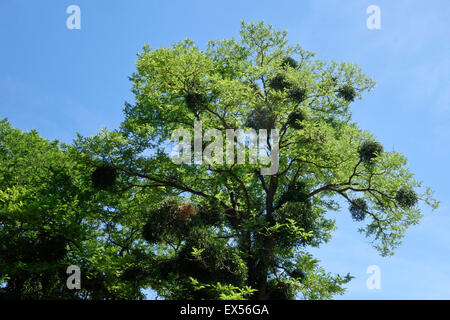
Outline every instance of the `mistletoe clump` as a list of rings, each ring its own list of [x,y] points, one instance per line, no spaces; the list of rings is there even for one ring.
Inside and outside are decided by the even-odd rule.
[[[186,93],[184,97],[186,105],[190,110],[196,114],[199,112],[207,101],[207,99],[205,95],[201,93],[194,91],[188,91],[190,92]]]
[[[295,298],[295,294],[296,290],[294,288],[292,284],[280,281],[274,279],[268,282],[268,295],[267,299],[270,300],[294,300]]]
[[[161,203],[158,207],[150,211],[147,223],[144,225],[142,233],[144,239],[150,243],[156,243],[170,239],[180,239],[188,230],[189,224],[186,220],[187,216],[182,216],[180,209],[180,201],[176,198],[168,198]],[[192,212],[192,208],[188,205],[185,211],[188,212]]]
[[[284,283],[283,284],[277,285],[273,287],[269,287],[268,292],[268,299],[271,300],[292,300],[296,297],[290,294],[289,285]]]
[[[288,80],[287,82],[286,76],[283,74],[276,74],[269,82],[269,87],[277,91],[282,91],[290,87],[290,84]]]
[[[288,97],[294,102],[299,103],[303,102],[306,98],[307,97],[307,93],[306,89],[296,86],[292,86],[288,91]]]
[[[298,268],[296,268],[290,272],[289,273],[289,274],[292,278],[301,280],[301,281],[305,279],[306,275],[306,273],[302,270]]]
[[[127,268],[121,273],[120,278],[125,281],[132,282],[136,282],[140,281],[145,280],[148,275],[147,273],[148,273],[143,267],[139,266],[132,266]]]
[[[380,155],[383,151],[383,146],[379,143],[375,141],[366,141],[359,147],[358,152],[360,156],[361,161],[368,163],[371,163],[373,159]]]
[[[307,198],[308,193],[309,193],[305,183],[303,182],[296,182],[292,184],[288,187],[288,188],[281,196],[279,202],[279,206],[280,206],[286,202],[302,202],[306,200]]]
[[[202,223],[209,226],[219,226],[224,222],[226,218],[225,214],[225,210],[221,207],[215,202],[211,202],[209,203],[203,203],[198,205],[197,214],[195,217],[198,223]]]
[[[228,244],[228,239],[218,239],[211,236],[211,231],[206,228],[193,228],[189,234],[184,245],[179,251],[174,261],[175,266],[175,273],[193,278],[205,284],[214,284],[218,282],[225,284],[231,284],[239,286],[245,282],[247,275],[246,265],[239,254],[238,249]]]
[[[101,165],[96,168],[92,173],[91,178],[94,188],[101,190],[106,190],[112,187],[115,183],[117,176],[117,171],[114,167],[106,165]]]
[[[303,128],[302,127],[301,123],[304,119],[305,121],[305,116],[303,112],[301,111],[294,111],[290,113],[288,117],[288,123],[290,127],[298,130]]]
[[[261,106],[254,108],[253,110],[249,115],[245,125],[256,130],[263,129],[269,130],[274,129],[275,123],[275,116],[271,110],[267,107]]]
[[[297,69],[298,67],[298,63],[294,58],[290,57],[284,57],[282,61],[281,66],[286,69],[288,66],[294,69]]]
[[[191,203],[186,203],[184,204],[179,205],[180,215],[182,219],[187,219],[189,218],[197,215],[197,211],[193,204]]]
[[[407,209],[411,208],[416,205],[418,201],[418,197],[416,193],[410,188],[401,188],[401,189],[397,191],[395,198],[397,202],[402,208]]]
[[[361,221],[365,219],[366,211],[367,213],[368,208],[367,204],[365,200],[361,198],[360,198],[353,200],[350,205],[349,210],[352,216],[353,220],[357,221]]]
[[[352,86],[348,85],[344,85],[337,90],[337,96],[349,102],[355,101],[354,100],[356,96],[356,92],[354,88]]]

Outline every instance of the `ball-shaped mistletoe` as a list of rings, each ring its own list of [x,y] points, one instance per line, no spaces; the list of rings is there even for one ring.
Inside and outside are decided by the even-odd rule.
[[[294,201],[302,202],[306,200],[307,198],[308,193],[309,193],[305,183],[303,182],[296,182],[292,188],[289,189],[296,195],[292,197]]]
[[[284,57],[281,64],[283,68],[290,67],[294,69],[296,69],[298,68],[298,64],[296,60],[294,58],[290,57]]]
[[[360,198],[353,200],[350,205],[349,210],[352,216],[353,220],[357,221],[361,221],[364,220],[368,208],[367,204],[364,199]]]
[[[344,85],[337,90],[337,96],[349,102],[355,101],[354,100],[356,96],[356,92],[354,88],[352,86],[348,85]]]
[[[265,107],[258,107],[254,109],[253,110],[249,115],[245,125],[256,130],[262,129],[266,129],[269,130],[274,129],[275,121],[275,117],[273,113],[269,108]]]
[[[229,283],[236,285],[242,285],[246,278],[247,270],[245,263],[239,255],[237,248],[228,245],[228,239],[218,239],[212,236],[209,230],[202,228],[193,228],[186,239],[185,243],[179,250],[174,262],[175,265],[179,266],[178,273],[192,277],[204,283],[218,282]]]
[[[153,222],[149,220],[144,226],[142,231],[142,235],[145,240],[150,243],[156,243],[162,240],[163,237],[162,236],[158,231]]]
[[[396,194],[395,198],[400,207],[404,208],[402,209],[407,209],[411,208],[416,205],[418,201],[418,197],[416,193],[411,188],[405,187],[400,189],[399,189]]]
[[[205,225],[214,226],[218,226],[223,222],[226,217],[224,208],[220,206],[214,201],[211,201],[197,205],[197,214],[194,216]]]
[[[293,185],[289,186],[286,192],[282,194],[281,198],[280,199],[280,203],[291,202],[304,202],[307,198],[308,193],[308,189],[306,187],[305,183],[301,182],[295,182]]]
[[[291,272],[289,274],[292,278],[296,278],[301,280],[305,279],[306,275],[304,271],[300,269],[297,268],[295,269]]]
[[[110,166],[106,165],[101,165],[96,168],[92,173],[91,177],[94,188],[101,190],[106,190],[113,186],[115,183],[117,176],[117,170],[114,168]]]
[[[182,204],[180,204],[179,200],[175,198],[169,198],[162,201],[157,207],[150,209],[148,220],[144,226],[142,232],[143,238],[150,243],[157,243],[169,239],[178,239],[188,232],[189,228],[189,221],[182,216],[181,209]],[[182,214],[188,214],[191,210],[190,206],[186,206],[186,211]]]
[[[374,159],[383,152],[383,146],[379,143],[375,141],[366,141],[359,147],[358,151],[361,161],[368,163],[371,163],[373,159]]]
[[[191,203],[185,203],[179,206],[180,213],[180,217],[183,219],[187,219],[189,218],[197,215],[197,211],[193,204]]]
[[[301,111],[294,111],[290,113],[288,117],[288,123],[291,128],[298,129],[296,130],[302,129],[301,121],[305,120],[305,116],[303,112]]]
[[[142,267],[136,266],[131,266],[123,271],[120,277],[122,280],[130,282],[135,282],[141,280],[145,277],[146,273],[146,272]]]
[[[290,87],[290,83],[287,80],[284,74],[276,74],[269,82],[269,87],[273,89],[278,91],[282,91]]]
[[[295,299],[295,291],[293,285],[288,283],[278,282],[274,281],[270,281],[268,285],[268,299],[271,300],[291,300]]]
[[[306,99],[307,95],[306,89],[296,86],[292,86],[288,91],[288,95],[289,99],[296,103],[300,103],[304,101]]]
[[[190,110],[194,112],[198,112],[206,102],[207,99],[206,99],[205,95],[202,94],[197,92],[192,91],[187,93],[184,97],[187,106]]]

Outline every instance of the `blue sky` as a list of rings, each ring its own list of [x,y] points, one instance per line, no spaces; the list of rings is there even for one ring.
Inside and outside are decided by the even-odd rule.
[[[155,1],[133,0],[126,1],[100,0],[43,1],[1,0],[0,5],[0,118],[7,117],[14,126],[24,130],[37,129],[45,138],[71,142],[77,131],[86,136],[98,132],[101,127],[116,128],[122,120],[123,102],[133,100],[128,78],[135,69],[136,54],[146,42],[152,47],[167,46],[188,36],[203,48],[209,39],[221,39],[237,36],[241,20],[252,21],[264,20],[278,28],[288,30],[290,42],[316,52],[318,58],[359,63],[366,74],[378,81],[375,89],[353,105],[354,120],[377,137],[387,150],[398,150],[407,156],[410,168],[418,178],[434,189],[441,206],[435,213],[425,207],[423,222],[407,231],[404,242],[393,257],[381,258],[357,230],[358,226],[352,222],[346,210],[329,214],[337,219],[338,228],[331,242],[312,252],[327,270],[344,274],[348,272],[356,276],[343,299],[450,299],[450,213],[448,197],[450,190],[448,167],[450,159],[450,3],[446,0],[391,0],[229,1]],[[66,25],[66,8],[73,4],[81,7],[81,30],[67,30]],[[366,8],[373,3],[381,8],[381,30],[369,30],[366,26]],[[381,269],[381,290],[369,290],[366,286],[368,265],[378,265]]]

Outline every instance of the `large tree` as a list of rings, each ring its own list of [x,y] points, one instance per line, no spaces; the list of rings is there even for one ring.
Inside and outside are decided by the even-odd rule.
[[[133,191],[130,200],[140,205],[132,210],[144,223],[141,232],[133,235],[137,241],[145,240],[146,253],[137,263],[123,272],[133,280],[142,279],[165,298],[251,298],[256,299],[329,298],[344,291],[343,286],[351,277],[326,273],[308,252],[308,247],[316,247],[330,239],[335,226],[334,220],[327,218],[327,213],[346,203],[354,220],[366,222],[360,231],[372,239],[375,247],[383,256],[390,255],[399,244],[407,228],[418,223],[421,217],[419,200],[435,208],[437,203],[406,168],[406,159],[398,152],[384,150],[372,135],[360,129],[351,119],[350,104],[374,86],[374,81],[362,74],[360,68],[354,64],[320,61],[299,46],[288,46],[287,33],[261,23],[242,24],[239,40],[210,41],[206,50],[201,50],[189,39],[167,48],[151,49],[148,45],[138,54],[137,71],[131,77],[135,102],[125,106],[125,118],[120,130],[77,141],[77,149],[85,162],[102,160],[105,166],[120,173]],[[224,161],[176,164],[169,156],[171,134],[178,129],[194,130],[194,120],[202,122],[203,130],[218,129],[225,136],[226,129],[279,129],[279,170],[273,175],[261,175],[261,164],[230,164]],[[123,211],[119,222],[121,231],[127,228],[127,211]],[[269,131],[267,153],[275,152]],[[203,148],[212,142],[203,142]],[[238,144],[237,148],[249,148]]]
[[[124,282],[116,276],[119,264],[124,265],[128,259],[121,257],[119,250],[110,246],[109,234],[102,230],[110,219],[111,213],[105,203],[119,207],[120,198],[116,197],[112,191],[101,194],[91,180],[91,169],[82,164],[75,162],[68,147],[61,144],[57,141],[46,141],[34,130],[26,132],[13,128],[6,120],[0,120],[0,299],[134,299],[143,298],[140,288],[131,283]],[[81,270],[81,290],[70,290],[67,285],[68,275],[67,270],[70,265],[77,265]]]
[[[74,264],[82,265],[81,261],[72,256],[72,253],[78,251],[92,226],[85,223],[89,214],[93,213],[94,203],[89,201],[91,197],[77,174],[77,164],[72,161],[61,150],[58,141],[50,142],[40,137],[36,131],[25,132],[12,128],[6,120],[0,120],[0,281],[5,287],[0,294],[0,298],[25,299],[58,298],[74,296],[66,286],[66,270],[69,265]]]
[[[81,177],[90,177],[91,181],[85,181],[95,213],[88,216],[94,238],[79,240],[85,251],[79,257],[87,259],[86,268],[94,273],[97,285],[80,297],[112,299],[121,298],[141,298],[140,289],[151,288],[166,299],[325,299],[344,292],[344,286],[352,277],[327,273],[307,250],[330,240],[336,222],[326,216],[330,212],[348,204],[350,215],[362,226],[360,230],[383,256],[390,255],[399,244],[407,228],[420,222],[420,201],[436,209],[437,203],[406,168],[406,159],[399,152],[384,150],[372,135],[360,129],[351,119],[350,103],[374,86],[374,81],[363,75],[359,67],[349,63],[325,62],[315,59],[313,53],[287,43],[286,33],[261,23],[243,23],[239,40],[211,41],[204,51],[188,39],[168,48],[152,49],[147,45],[138,55],[137,70],[131,77],[135,101],[124,106],[125,120],[117,131],[104,131],[92,137],[79,137],[72,146],[64,149],[67,156],[76,163]],[[201,121],[203,130],[215,129],[226,139],[226,129],[268,129],[266,154],[278,153],[279,167],[273,174],[262,175],[263,164],[237,164],[219,160],[177,164],[171,157],[172,135],[177,129],[194,130],[194,121]],[[214,141],[203,140],[202,147],[207,148],[218,141],[216,136]],[[236,152],[242,148],[250,154],[249,147],[235,142]],[[273,134],[277,128],[279,134],[278,149]]]

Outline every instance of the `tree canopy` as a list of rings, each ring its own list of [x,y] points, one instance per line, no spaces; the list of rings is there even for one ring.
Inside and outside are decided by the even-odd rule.
[[[136,72],[131,76],[135,101],[124,106],[125,119],[116,131],[105,130],[92,137],[79,137],[69,146],[40,139],[35,132],[23,133],[2,122],[0,141],[0,182],[0,276],[4,276],[9,290],[25,297],[55,295],[60,297],[110,299],[140,299],[142,288],[151,288],[166,299],[328,299],[345,291],[344,286],[352,277],[348,275],[335,275],[324,270],[308,250],[330,240],[336,223],[326,215],[331,210],[340,210],[344,203],[354,220],[364,226],[359,229],[383,256],[391,255],[409,227],[418,223],[422,217],[420,202],[435,208],[437,204],[428,188],[423,187],[406,167],[406,158],[398,152],[386,150],[374,136],[358,127],[352,120],[350,104],[376,85],[356,64],[321,61],[298,45],[288,45],[287,33],[261,23],[243,23],[239,39],[211,41],[203,51],[188,39],[166,48],[153,49],[146,45],[138,55]],[[176,129],[194,131],[194,121],[201,121],[203,131],[214,128],[225,138],[226,130],[277,129],[279,133],[278,153],[279,169],[272,175],[261,175],[260,168],[268,165],[256,163],[235,164],[224,161],[208,162],[175,163],[170,156],[171,136]],[[54,271],[66,264],[79,265],[86,276],[82,290],[70,293],[50,277],[57,277]],[[266,153],[275,152],[269,132]],[[249,147],[236,144],[236,149],[243,148],[249,153]],[[26,256],[26,250],[32,249],[34,256]],[[203,148],[214,141],[203,141]]]

